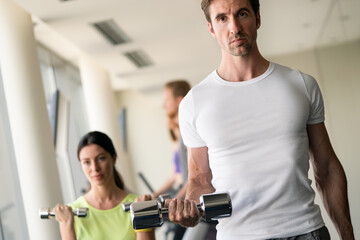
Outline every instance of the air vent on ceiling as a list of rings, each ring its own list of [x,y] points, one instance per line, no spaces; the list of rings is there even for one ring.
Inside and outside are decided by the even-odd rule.
[[[152,62],[145,52],[141,50],[137,50],[133,51],[125,52],[124,55],[139,68],[149,66],[153,64]]]
[[[114,45],[126,43],[130,41],[129,37],[124,33],[116,23],[114,20],[110,19],[105,21],[97,22],[92,24],[109,42]]]

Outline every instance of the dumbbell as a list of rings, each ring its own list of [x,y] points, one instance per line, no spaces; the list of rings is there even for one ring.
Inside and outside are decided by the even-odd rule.
[[[152,228],[162,226],[165,220],[168,220],[168,208],[162,208],[158,201],[154,200],[149,201],[139,202],[133,203],[130,207],[132,225],[135,230],[140,229],[148,228]],[[232,213],[232,205],[230,197],[228,193],[217,193],[213,194],[204,194],[200,196],[200,204],[197,204],[197,207],[201,213],[202,217],[205,221],[214,220],[221,218],[230,217]]]
[[[55,216],[55,213],[50,210],[52,209],[48,208],[40,208],[39,210],[39,214],[41,219],[49,219]],[[80,217],[86,217],[87,215],[88,208],[76,208],[73,212],[74,215]]]
[[[158,198],[154,199],[155,200],[159,202],[160,202],[161,206],[163,207],[165,203],[166,198],[167,199],[171,199],[171,198],[170,194],[161,194],[163,195],[159,195]],[[126,202],[122,204],[122,208],[124,212],[128,212],[130,211],[130,207],[133,202]]]

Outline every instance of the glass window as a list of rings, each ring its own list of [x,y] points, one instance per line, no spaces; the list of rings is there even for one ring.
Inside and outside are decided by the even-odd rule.
[[[56,141],[57,131],[62,131],[60,134],[66,133],[66,143],[61,144],[61,147],[67,146],[61,151],[57,151],[57,158],[59,170],[61,178],[67,176],[71,176],[72,180],[66,179],[61,179],[64,201],[73,201],[75,197],[81,196],[86,189],[88,184],[86,178],[82,172],[76,156],[77,144],[79,140],[89,129],[85,110],[84,99],[79,70],[71,64],[62,59],[42,46],[39,46],[38,53],[40,60],[42,76],[44,84],[44,88],[49,116],[53,129],[55,147],[58,148]],[[63,116],[58,116],[59,100],[60,94],[66,101],[66,112],[61,112],[61,114],[66,114],[67,120],[66,129],[58,129],[57,122]],[[60,152],[65,152],[68,154],[60,154]]]
[[[0,183],[0,236],[0,240],[11,239],[29,239],[27,231],[26,221],[23,215],[24,215],[23,203],[17,169],[14,153],[10,128],[6,103],[1,75],[1,70],[0,73]]]

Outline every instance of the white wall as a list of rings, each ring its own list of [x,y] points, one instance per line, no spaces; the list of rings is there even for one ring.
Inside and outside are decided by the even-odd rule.
[[[148,189],[142,181],[137,175],[138,172],[142,172],[154,189],[158,189],[170,174],[172,169],[171,167],[172,155],[171,142],[170,137],[167,131],[166,122],[166,117],[165,112],[162,108],[161,104],[151,100],[139,92],[129,90],[117,93],[117,99],[120,107],[119,112],[122,108],[126,107],[126,125],[127,143],[128,149],[127,153],[129,160],[132,164],[134,171],[136,189],[133,190],[140,194],[150,193]]]

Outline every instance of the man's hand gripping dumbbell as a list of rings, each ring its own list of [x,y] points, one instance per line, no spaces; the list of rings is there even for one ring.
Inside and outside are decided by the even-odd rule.
[[[231,216],[232,210],[232,206],[230,196],[226,193],[216,193],[214,194],[203,194],[200,198],[200,204],[196,204],[195,201],[175,199],[171,200],[169,204],[169,208],[162,208],[160,203],[156,200],[133,203],[130,208],[132,223],[134,229],[140,229],[158,227],[162,225],[166,219],[188,227],[195,226],[199,221],[201,217],[206,221],[209,220],[217,219]]]

